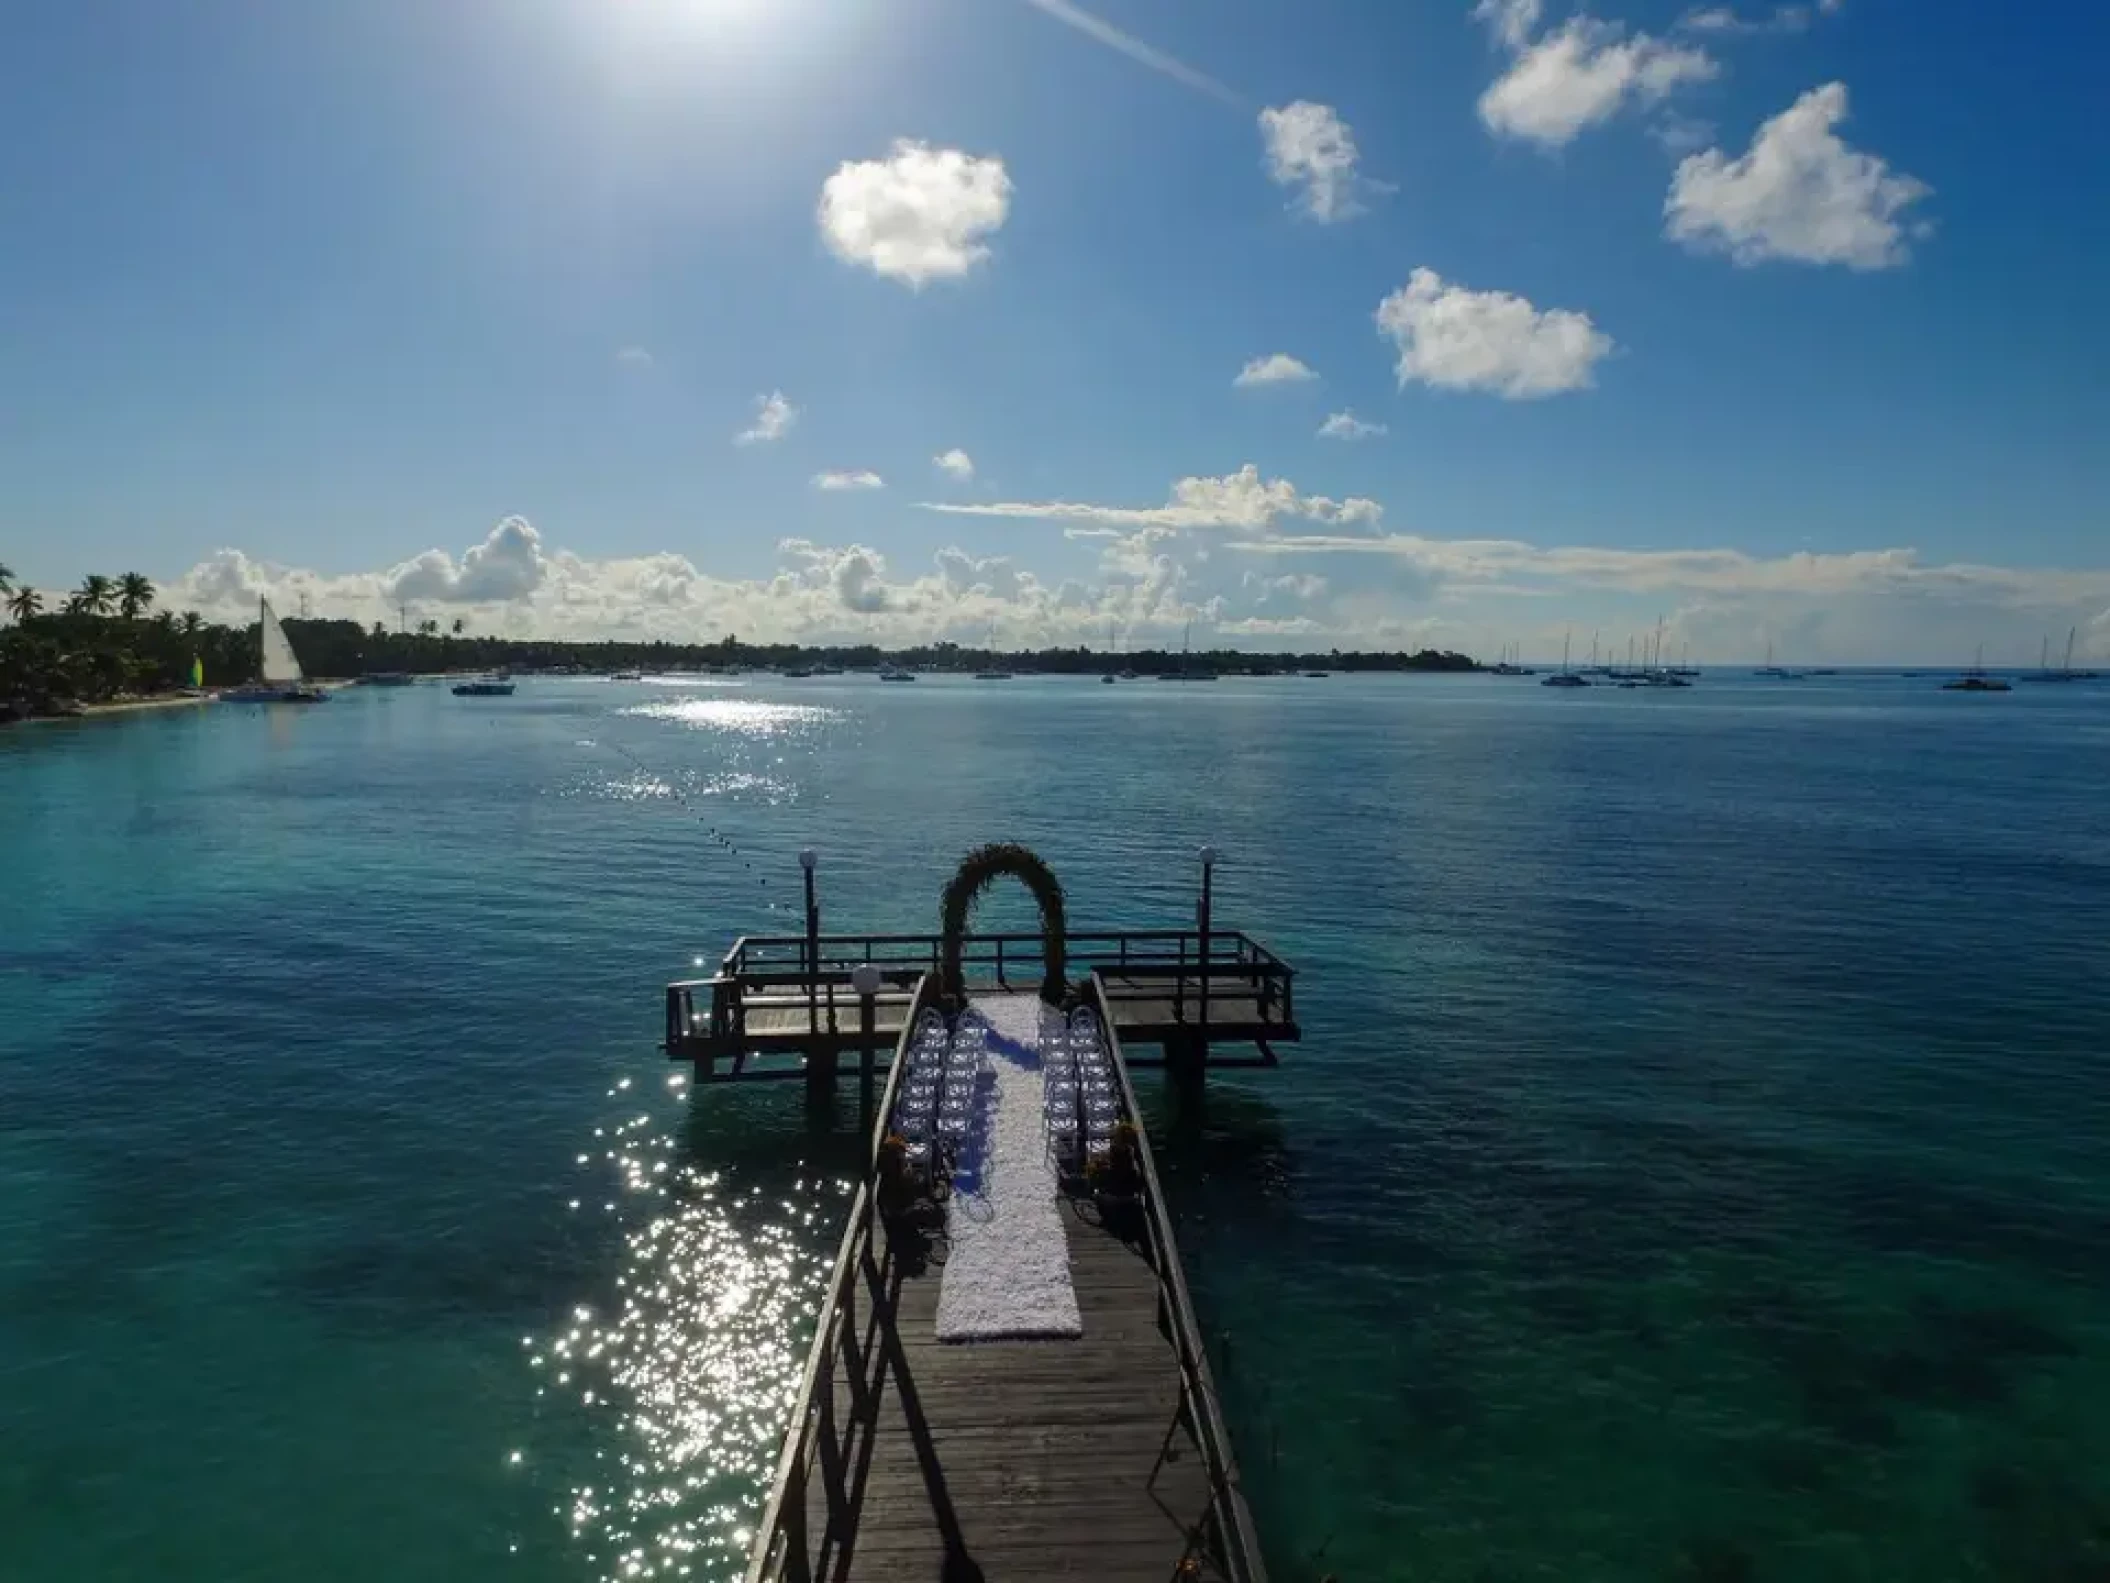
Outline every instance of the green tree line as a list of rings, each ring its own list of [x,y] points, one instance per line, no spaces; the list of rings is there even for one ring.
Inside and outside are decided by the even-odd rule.
[[[280,618],[307,672],[313,677],[352,679],[377,673],[481,670],[774,669],[821,666],[862,669],[892,665],[935,670],[1009,669],[1024,672],[1089,674],[1115,667],[1153,674],[1184,670],[1227,674],[1321,669],[1333,671],[1472,670],[1474,660],[1448,651],[1284,653],[1142,649],[1115,655],[1081,646],[1010,652],[939,642],[888,651],[870,643],[817,646],[745,643],[732,634],[714,643],[514,639],[468,633],[464,620],[423,620],[412,632],[338,619],[307,620]],[[188,686],[196,660],[208,687],[235,686],[255,679],[259,657],[258,625],[228,626],[158,607],[159,592],[144,574],[91,575],[54,607],[0,564],[0,604],[13,624],[0,629],[0,719]]]
[[[0,718],[59,711],[70,705],[171,689],[187,682],[194,657],[228,672],[255,672],[255,637],[205,622],[195,614],[154,609],[158,595],[153,583],[139,572],[114,578],[95,573],[51,610],[38,590],[18,583],[9,568],[0,564],[0,605],[13,624],[0,631]]]

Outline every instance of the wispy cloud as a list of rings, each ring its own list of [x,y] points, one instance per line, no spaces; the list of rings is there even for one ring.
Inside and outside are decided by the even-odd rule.
[[[1384,423],[1360,419],[1349,409],[1330,414],[1317,431],[1319,437],[1352,441],[1388,434],[1388,428]]]
[[[756,416],[752,426],[734,436],[734,444],[744,446],[773,442],[783,437],[797,421],[799,410],[781,391],[775,391],[755,398]]]
[[[814,487],[824,491],[878,490],[884,488],[884,481],[877,473],[867,470],[839,470],[817,473],[812,480]]]
[[[1746,15],[1729,5],[1716,4],[1689,11],[1677,21],[1676,28],[1685,31],[1735,35],[1803,33],[1811,27],[1817,14],[1834,15],[1839,9],[1839,0],[1820,0],[1815,13],[1807,3],[1777,4],[1770,13]]]
[[[1132,507],[1068,501],[959,503],[921,502],[922,509],[953,515],[1057,521],[1119,527],[1188,529],[1221,528],[1270,533],[1286,517],[1339,525],[1375,524],[1383,514],[1376,501],[1353,497],[1340,501],[1301,492],[1288,479],[1264,479],[1252,463],[1224,477],[1187,477],[1175,483],[1170,500],[1162,506]],[[1071,537],[1098,536],[1071,529]]]
[[[1451,587],[1498,586],[1508,593],[1530,592],[1532,585],[1570,590],[1587,588],[1637,594],[1792,595],[1839,597],[1855,594],[1896,593],[2024,608],[2059,608],[2110,597],[2110,570],[2003,567],[1968,563],[1930,563],[1909,547],[1761,556],[1731,549],[1638,550],[1596,546],[1542,546],[1514,540],[1442,539],[1402,534],[1281,533],[1229,541],[1227,548],[1275,556],[1334,553],[1407,559]]]
[[[1226,85],[1065,0],[1026,0],[1027,4],[1133,60],[1192,89],[1232,106],[1242,106],[1242,99]]]
[[[1259,118],[1271,180],[1297,191],[1297,208],[1323,225],[1349,219],[1364,212],[1361,195],[1392,190],[1385,184],[1372,181],[1358,174],[1359,153],[1350,129],[1333,107],[1304,100],[1261,110]]]

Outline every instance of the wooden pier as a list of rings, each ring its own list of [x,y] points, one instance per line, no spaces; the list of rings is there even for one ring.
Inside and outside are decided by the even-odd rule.
[[[666,1052],[710,1083],[804,1077],[815,1092],[833,1088],[843,1054],[855,1052],[872,1127],[872,1162],[850,1210],[746,1575],[749,1583],[1263,1583],[1266,1575],[1147,1138],[1137,1126],[1141,1192],[1113,1227],[1082,1173],[1084,1137],[1062,1167],[1056,1206],[1082,1333],[1054,1339],[939,1340],[937,1318],[949,1240],[933,1223],[884,1214],[877,1162],[900,1103],[918,1024],[959,1016],[977,993],[1056,994],[1097,1019],[1120,1121],[1139,1123],[1126,1046],[1132,1037],[1158,1047],[1160,1063],[1198,1080],[1211,1065],[1274,1065],[1276,1042],[1297,1039],[1289,967],[1246,936],[1212,929],[1205,900],[1198,930],[979,938],[820,934],[814,908],[806,936],[740,940],[713,977],[668,986]],[[1219,1041],[1253,1052],[1219,1059]],[[1068,973],[1046,974],[1050,954]]]

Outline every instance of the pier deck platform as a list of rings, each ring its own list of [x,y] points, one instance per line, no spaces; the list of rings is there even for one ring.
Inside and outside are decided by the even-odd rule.
[[[796,1078],[805,1068],[783,1057],[831,1058],[864,1045],[860,1000],[851,987],[851,974],[862,963],[879,967],[884,985],[872,1004],[882,1060],[902,1031],[915,985],[940,964],[940,935],[744,936],[729,950],[715,975],[667,986],[664,1049],[670,1059],[693,1063],[698,1083]],[[1130,1057],[1131,1066],[1146,1068],[1184,1059],[1207,1067],[1274,1066],[1276,1044],[1298,1041],[1292,968],[1240,931],[1135,931],[1078,932],[1068,937],[1070,977],[1100,977],[1123,1045],[1152,1047],[1160,1054]],[[1002,934],[969,937],[963,963],[973,981],[999,989],[1031,990],[1043,974],[1040,935]]]

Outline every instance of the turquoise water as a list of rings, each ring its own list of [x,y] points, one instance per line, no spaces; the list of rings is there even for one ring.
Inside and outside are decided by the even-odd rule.
[[[2110,688],[2046,688],[1972,699],[1900,679],[1712,680],[1689,694],[1561,693],[1481,677],[1234,681],[1194,690],[1051,679],[891,688],[856,678],[719,687],[527,681],[513,700],[357,692],[305,713],[232,709],[15,730],[0,744],[0,1577],[44,1580],[725,1577],[776,1441],[855,1151],[851,1110],[810,1123],[791,1088],[688,1095],[656,1054],[660,986],[743,933],[791,925],[799,845],[819,846],[827,917],[843,927],[930,928],[949,861],[980,839],[1027,840],[1064,875],[1078,925],[1174,924],[1189,915],[1195,845],[1223,848],[1219,913],[1297,962],[1306,1040],[1277,1072],[1219,1079],[1194,1111],[1144,1084],[1205,1323],[1216,1337],[1255,1506],[1280,1579],[2092,1579],[2110,1575],[2110,1052]]]

